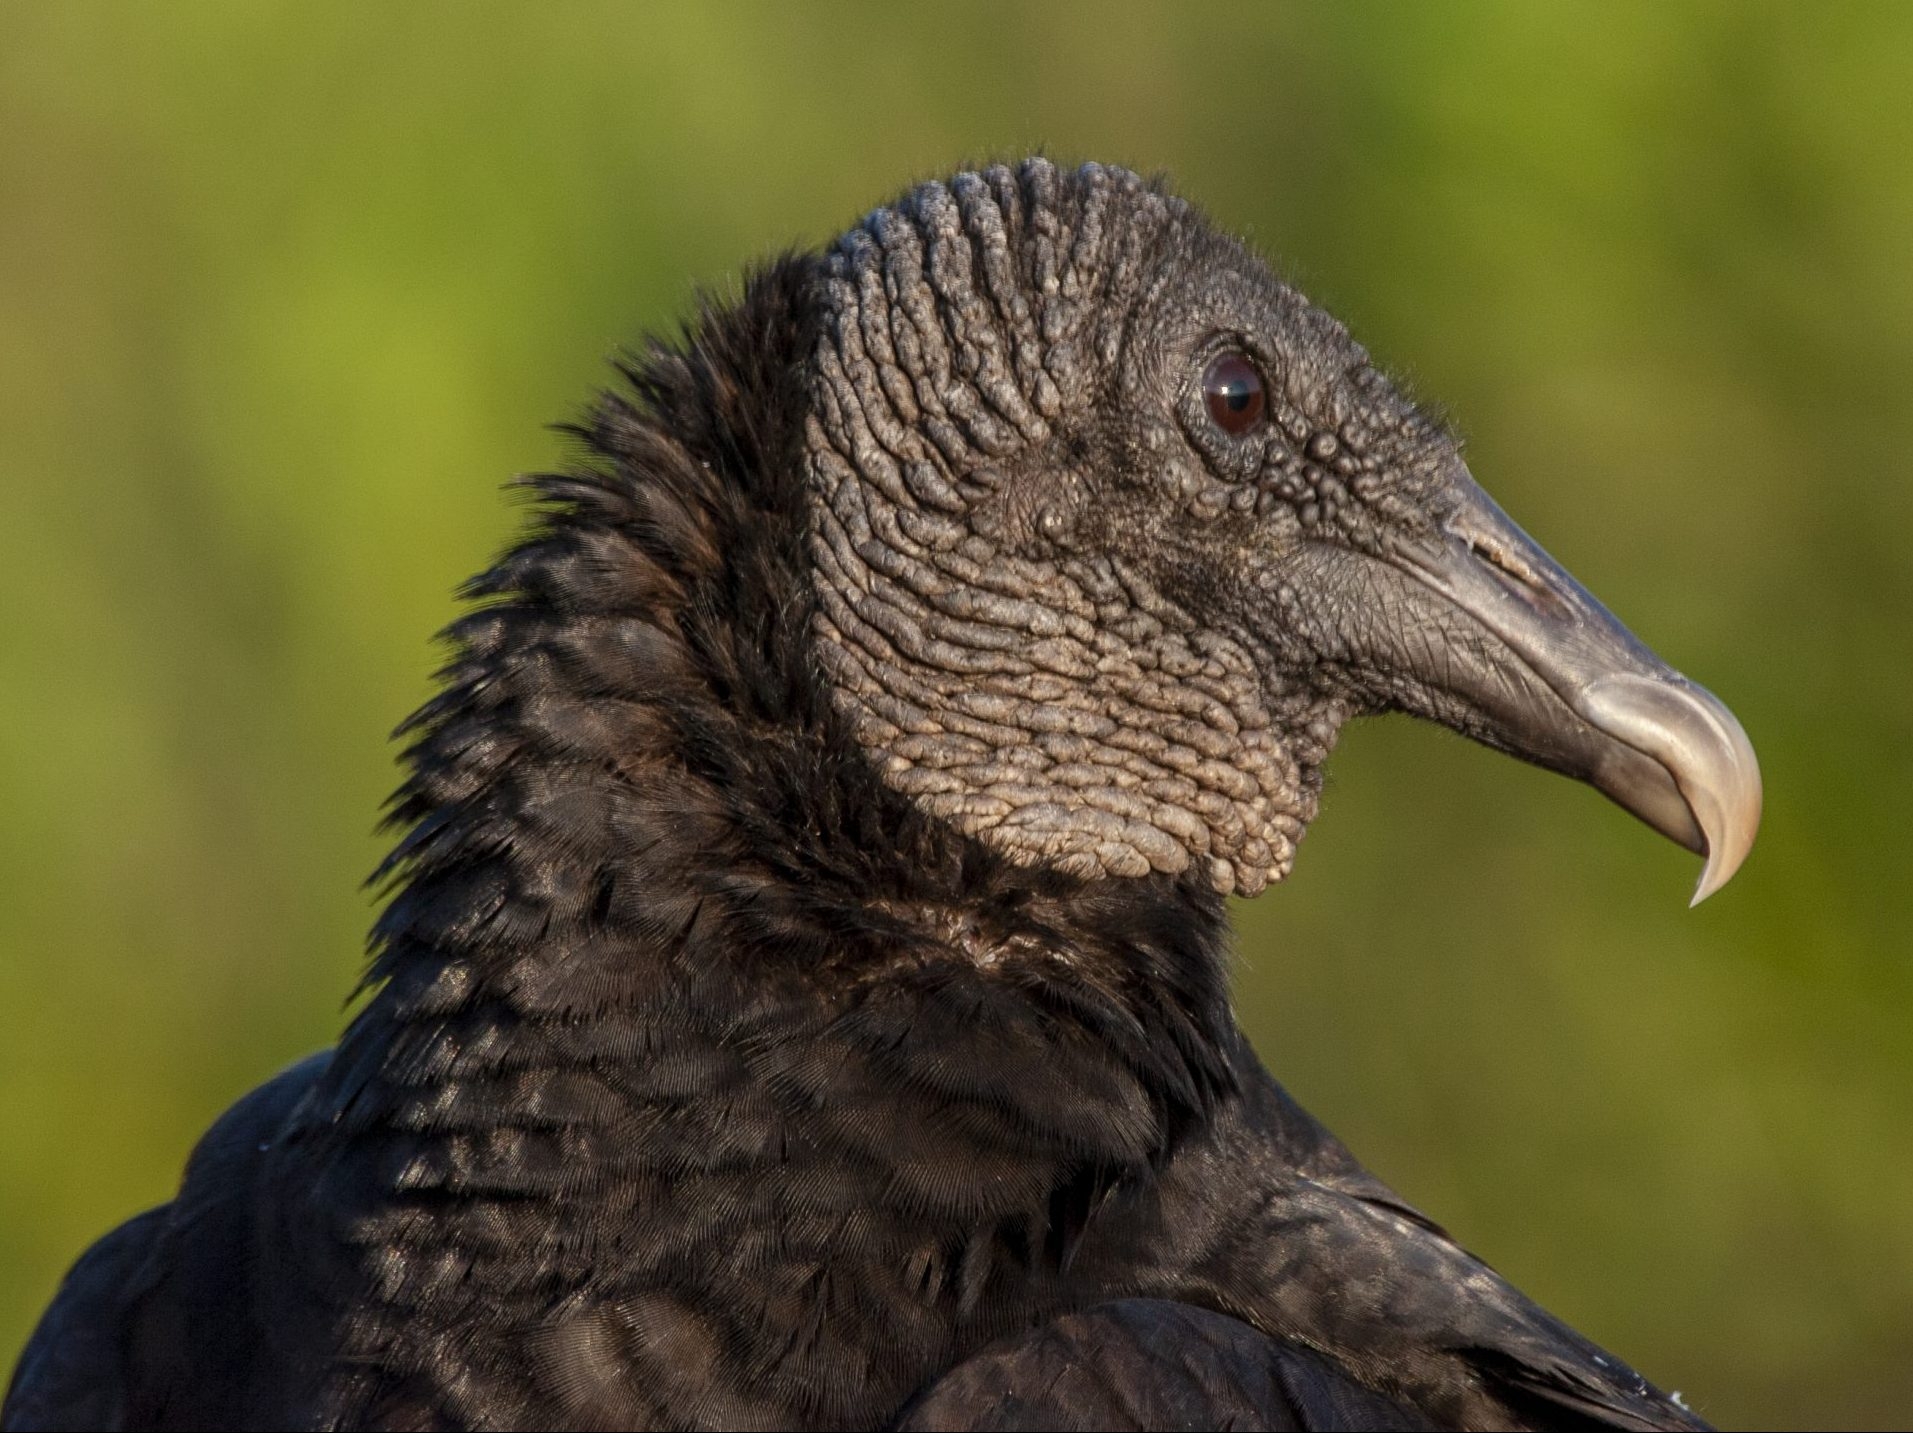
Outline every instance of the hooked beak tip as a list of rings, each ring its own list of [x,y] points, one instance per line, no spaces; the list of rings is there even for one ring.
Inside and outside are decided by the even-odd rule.
[[[1687,845],[1699,844],[1707,859],[1689,907],[1697,905],[1730,881],[1751,849],[1760,822],[1763,794],[1759,763],[1743,728],[1727,707],[1706,690],[1673,673],[1649,675],[1629,672],[1606,675],[1583,687],[1572,702],[1577,712],[1594,726],[1652,760],[1674,789],[1657,795],[1634,790],[1609,790],[1608,794]],[[1670,809],[1676,796],[1685,820],[1677,822]],[[1648,815],[1651,806],[1660,820]]]

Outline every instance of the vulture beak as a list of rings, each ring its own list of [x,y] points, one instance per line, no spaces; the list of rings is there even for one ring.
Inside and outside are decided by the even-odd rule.
[[[1527,670],[1496,673],[1464,660],[1442,674],[1441,685],[1465,702],[1486,726],[1486,739],[1530,760],[1586,781],[1657,831],[1707,858],[1691,904],[1697,904],[1730,880],[1753,844],[1762,807],[1762,783],[1754,751],[1740,723],[1720,700],[1663,663],[1540,547],[1463,471],[1457,475],[1458,503],[1427,544],[1402,545],[1390,564],[1473,619]]]

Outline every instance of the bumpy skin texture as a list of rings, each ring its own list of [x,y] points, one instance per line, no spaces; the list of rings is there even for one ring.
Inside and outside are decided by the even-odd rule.
[[[21,1359],[3,1414],[7,1427],[742,1427],[1015,1426],[1089,1407],[1203,1425],[1695,1428],[1691,1415],[1531,1304],[1372,1178],[1265,1075],[1228,1011],[1223,889],[1251,889],[1286,865],[1338,720],[1362,707],[1438,702],[1385,654],[1391,637],[1311,530],[1355,554],[1429,521],[1443,441],[1371,373],[1347,337],[1179,204],[1120,172],[1032,164],[919,191],[821,257],[782,261],[674,345],[651,348],[582,426],[579,469],[537,480],[541,525],[474,585],[440,696],[416,717],[368,1000],[340,1043],[247,1097],[201,1143],[176,1200],[113,1233],[79,1262]],[[1192,418],[1186,373],[1219,320],[1282,378],[1276,430],[1248,449],[1217,445]],[[1082,1397],[1050,1401],[1061,1356]]]
[[[1299,606],[1292,574],[1265,562],[1266,590],[1228,591],[1252,572],[1243,546],[1273,553],[1313,538],[1374,545],[1380,530],[1428,524],[1424,493],[1454,456],[1437,428],[1391,390],[1346,333],[1179,201],[1122,172],[1092,167],[1067,175],[1037,163],[925,186],[847,234],[827,259],[817,401],[807,426],[807,453],[820,499],[816,548],[823,658],[895,788],[1003,850],[1085,874],[1195,873],[1222,891],[1251,894],[1285,874],[1318,801],[1321,763],[1340,723],[1388,695],[1338,678],[1319,619]],[[1212,428],[1195,387],[1206,352],[1245,347],[1283,380],[1268,435],[1236,444]]]

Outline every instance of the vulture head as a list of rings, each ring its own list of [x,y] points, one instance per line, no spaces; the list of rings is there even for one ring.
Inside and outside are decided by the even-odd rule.
[[[805,448],[821,669],[888,784],[1016,860],[1091,875],[1187,874],[1223,893],[1253,894],[1286,874],[1318,801],[1324,757],[1350,717],[1403,710],[1594,786],[1666,836],[1707,857],[1696,902],[1731,878],[1753,842],[1762,800],[1758,764],[1740,724],[1719,700],[1663,663],[1503,513],[1472,477],[1453,437],[1384,376],[1348,332],[1185,202],[1125,171],[1091,165],[1069,172],[1038,159],[926,185],[863,219],[827,255]]]

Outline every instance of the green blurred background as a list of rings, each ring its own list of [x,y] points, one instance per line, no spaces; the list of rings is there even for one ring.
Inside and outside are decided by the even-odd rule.
[[[1271,1066],[1382,1174],[1535,1296],[1727,1424],[1895,1426],[1913,1414],[1913,990],[1904,832],[1913,804],[1913,401],[1913,6],[1068,6],[653,9],[628,5],[74,5],[0,11],[0,1366],[10,1359],[70,1258],[114,1221],[168,1196],[192,1139],[238,1093],[333,1034],[359,964],[377,807],[396,778],[385,734],[423,696],[453,589],[519,521],[499,484],[559,455],[549,431],[605,379],[604,356],[778,246],[819,243],[910,179],[1033,148],[1166,170],[1228,226],[1246,230],[1389,364],[1460,417],[1476,473],[1518,518],[1670,660],[1728,698],[1761,750],[1769,789],[1764,836],[1738,881],[1698,912],[1684,907],[1698,864],[1586,791],[1403,721],[1353,730],[1293,882],[1242,910],[1241,1010]]]

